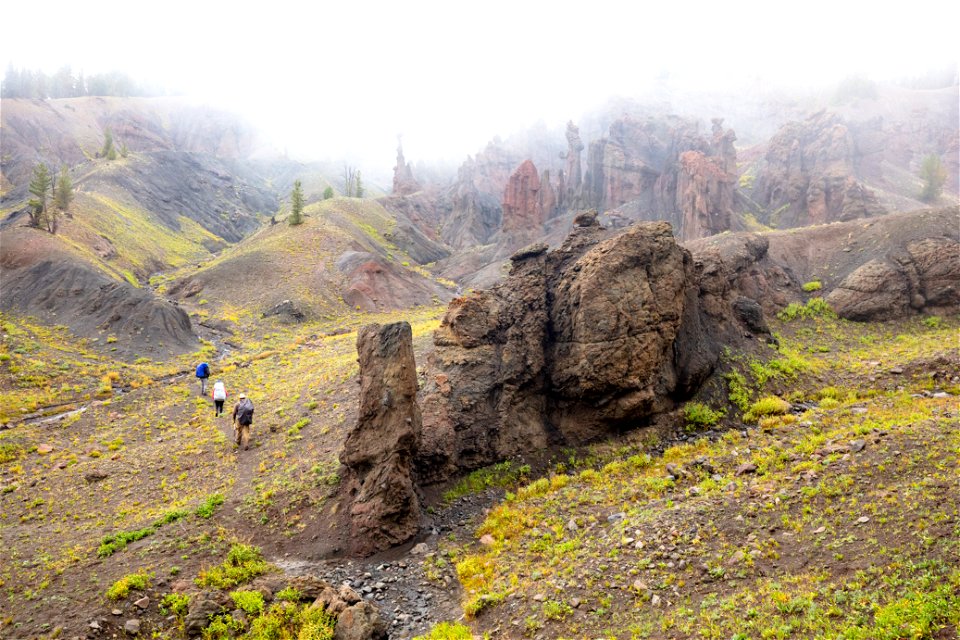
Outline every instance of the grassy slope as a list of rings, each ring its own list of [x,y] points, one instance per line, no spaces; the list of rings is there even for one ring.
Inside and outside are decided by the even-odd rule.
[[[389,240],[396,220],[375,201],[350,198],[335,198],[306,206],[304,224],[292,227],[284,221],[264,227],[244,241],[225,250],[198,269],[189,266],[166,275],[162,278],[160,291],[179,278],[190,276],[205,283],[204,290],[195,300],[185,300],[186,307],[201,319],[210,318],[229,321],[249,328],[259,322],[259,312],[285,299],[294,300],[321,316],[332,319],[349,312],[340,295],[348,282],[336,267],[336,260],[346,251],[366,251],[394,262],[398,271],[407,272],[411,278],[425,278],[438,281]],[[453,283],[441,282],[448,287]]]
[[[728,431],[715,441],[705,438],[669,447],[660,458],[648,456],[649,436],[641,433],[626,441],[596,449],[591,456],[563,461],[552,475],[517,489],[476,530],[477,538],[489,533],[488,543],[447,544],[447,559],[454,562],[465,591],[465,611],[476,616],[473,627],[499,637],[616,638],[954,638],[960,618],[960,438],[957,401],[960,356],[957,349],[957,318],[934,329],[917,320],[868,327],[821,317],[783,326],[782,351],[775,359],[795,365],[787,376],[756,362],[738,362],[755,400],[760,377],[769,391],[810,401],[812,408],[800,416],[772,417],[749,429]],[[942,387],[954,395],[939,398],[918,394]],[[678,465],[684,475],[673,481],[665,465]],[[846,449],[853,440],[863,440],[865,448],[857,453]],[[745,464],[756,465],[754,472],[736,473]],[[888,373],[896,364],[904,367],[904,374]]]
[[[109,606],[103,593],[119,577],[142,570],[170,579],[181,571],[188,578],[221,557],[233,539],[254,539],[262,546],[296,540],[323,526],[337,506],[325,502],[338,482],[336,453],[356,410],[356,327],[365,322],[397,320],[397,315],[359,315],[331,323],[282,328],[249,340],[246,352],[213,365],[213,378],[223,378],[231,397],[244,390],[256,404],[252,451],[238,453],[230,440],[229,418],[214,418],[210,399],[201,398],[189,364],[212,354],[200,352],[178,363],[120,366],[40,327],[17,328],[3,344],[0,369],[36,370],[38,378],[32,382],[12,374],[3,399],[31,407],[60,396],[64,384],[88,410],[48,424],[21,424],[0,433],[0,529],[5,545],[0,554],[0,586],[5,594],[0,609],[0,635],[28,636],[40,633],[53,612]],[[103,536],[146,528],[173,510],[188,510],[192,515],[159,527],[152,535],[100,561],[96,555]],[[418,349],[423,349],[439,320],[440,308],[425,308],[401,315],[413,323]],[[227,499],[210,520],[192,514],[205,500],[218,493]],[[82,398],[98,396],[102,376],[111,373],[118,388],[91,405]],[[36,364],[55,357],[64,365],[45,372]],[[179,370],[186,374],[153,382],[150,378]],[[320,337],[336,328],[349,330],[340,336]]]

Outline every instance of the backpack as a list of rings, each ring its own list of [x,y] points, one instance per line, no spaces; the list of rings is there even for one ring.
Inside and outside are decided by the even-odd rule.
[[[198,365],[196,371],[196,378],[205,378],[209,377],[209,365],[205,362]]]
[[[219,382],[214,385],[213,394],[213,400],[226,400],[227,394],[226,396],[225,385],[221,382]]]
[[[237,422],[242,425],[248,425],[252,424],[254,409],[252,401],[247,397],[238,404],[237,418]]]

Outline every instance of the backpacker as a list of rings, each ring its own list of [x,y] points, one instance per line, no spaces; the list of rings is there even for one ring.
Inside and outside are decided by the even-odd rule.
[[[199,364],[196,369],[196,378],[209,378],[209,365],[205,362]]]
[[[241,425],[251,425],[254,412],[254,407],[252,401],[248,398],[241,400],[237,409],[237,422]]]

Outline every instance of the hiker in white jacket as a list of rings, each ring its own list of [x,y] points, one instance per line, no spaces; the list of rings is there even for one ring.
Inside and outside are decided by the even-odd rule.
[[[220,380],[218,380],[213,387],[212,396],[215,407],[215,416],[218,417],[222,415],[225,401],[227,399],[227,395],[224,383]]]

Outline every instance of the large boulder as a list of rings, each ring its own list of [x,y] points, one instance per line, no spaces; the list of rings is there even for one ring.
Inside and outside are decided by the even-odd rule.
[[[351,501],[349,512],[352,524],[352,551],[365,555],[405,542],[418,532],[420,518],[419,501],[411,475],[411,467],[421,428],[421,416],[416,401],[418,386],[412,343],[412,330],[407,322],[399,322],[386,325],[373,324],[362,327],[357,337],[360,371],[360,406],[357,424],[347,436],[340,458],[347,470],[344,484]]]
[[[940,309],[953,310],[960,304],[960,243],[948,238],[923,238],[907,243],[905,252],[893,252],[884,259],[872,259],[856,269],[841,281],[826,298],[832,309],[842,317],[853,320],[880,320],[904,316],[912,310],[936,311]]]
[[[378,608],[369,602],[362,601],[345,609],[339,614],[334,634],[334,640],[384,640],[388,637],[387,633],[388,627],[385,621],[381,618]]]
[[[765,243],[743,258],[743,264],[715,259],[708,268],[716,282],[710,309],[702,304],[698,280],[705,267],[675,242],[669,223],[640,223],[616,236],[594,223],[576,226],[557,251],[527,250],[515,253],[509,278],[492,289],[454,300],[434,337],[436,349],[428,358],[423,403],[424,424],[417,459],[417,477],[424,484],[439,481],[458,471],[479,467],[514,455],[540,451],[553,444],[581,444],[617,430],[642,425],[656,415],[675,407],[675,397],[688,395],[717,365],[720,335],[732,344],[750,334],[750,326],[733,311],[733,301],[743,297],[732,289],[742,272],[765,255]]]

